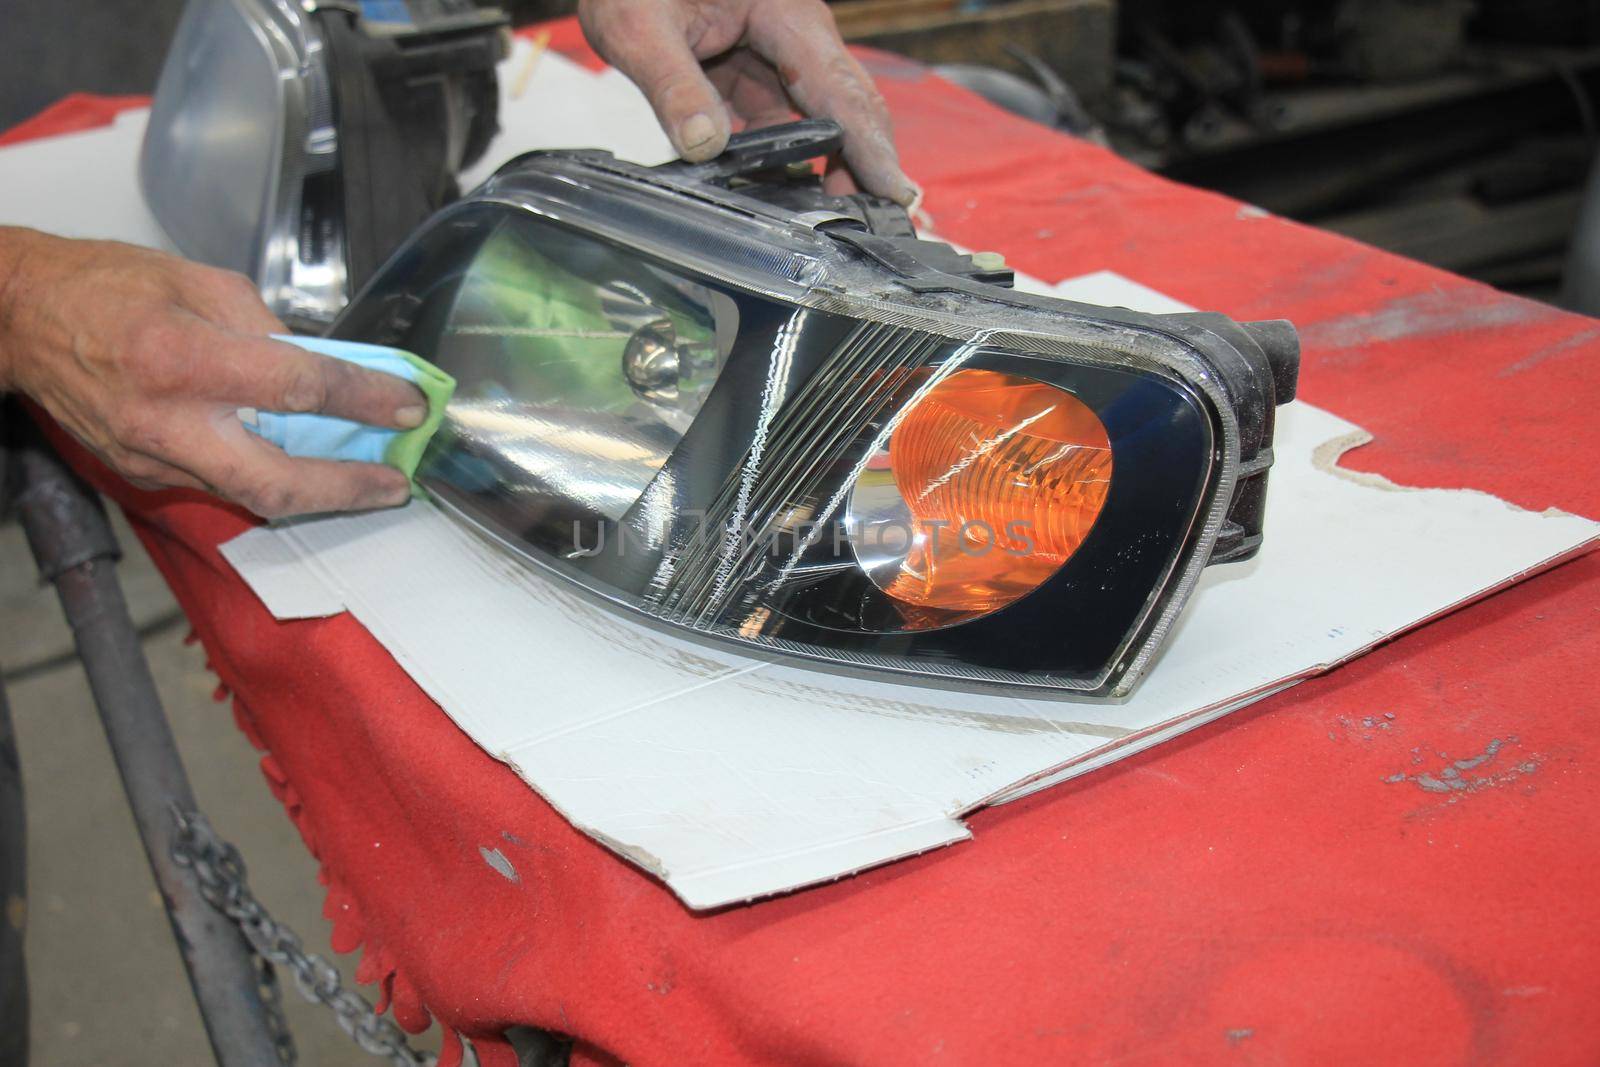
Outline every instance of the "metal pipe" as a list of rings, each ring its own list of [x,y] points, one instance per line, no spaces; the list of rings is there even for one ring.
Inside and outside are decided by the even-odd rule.
[[[0,1064],[26,1064],[28,1054],[28,1005],[23,948],[26,879],[24,866],[25,832],[22,787],[17,751],[4,687],[0,684]]]
[[[1571,235],[1561,293],[1560,302],[1565,307],[1591,315],[1600,314],[1600,155],[1597,155],[1588,179],[1579,216]]]
[[[96,494],[70,470],[34,427],[25,424],[18,452],[11,456],[18,488],[14,503],[42,577],[54,583],[88,679],[151,870],[160,891],[217,1063],[222,1067],[276,1067],[280,1064],[275,1031],[260,995],[255,957],[239,930],[203,898],[191,876],[174,862],[172,848],[175,827],[172,810],[195,811],[195,800],[114,570],[121,553]]]

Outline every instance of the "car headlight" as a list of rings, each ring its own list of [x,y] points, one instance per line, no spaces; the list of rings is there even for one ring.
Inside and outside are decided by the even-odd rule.
[[[140,183],[146,202],[173,246],[191,259],[242,272],[256,282],[268,307],[290,325],[322,329],[410,232],[456,194],[454,174],[482,154],[497,129],[498,98],[495,65],[505,54],[503,13],[461,0],[407,0],[378,6],[286,0],[190,0],[181,17],[155,93],[140,160]]]
[[[432,360],[458,380],[458,390],[418,476],[435,499],[527,560],[620,608],[680,629],[819,662],[929,677],[1121,696],[1132,688],[1206,563],[1245,558],[1258,547],[1274,406],[1293,394],[1299,349],[1287,323],[1239,324],[1218,315],[1153,316],[1013,292],[1005,269],[914,237],[903,211],[869,197],[831,198],[789,166],[838,147],[836,127],[813,122],[743,136],[712,164],[640,168],[594,152],[536,153],[509,164],[481,190],[440,214],[397,254],[333,327],[334,336],[402,346]]]

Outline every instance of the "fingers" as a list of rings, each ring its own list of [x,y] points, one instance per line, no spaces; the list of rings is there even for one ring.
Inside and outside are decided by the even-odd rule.
[[[837,165],[837,159],[830,158],[823,176],[823,188],[825,193],[834,196],[846,196],[859,191],[859,185],[846,167]]]
[[[402,473],[384,465],[295,458],[250,434],[228,414],[211,427],[191,426],[192,439],[178,444],[179,453],[189,458],[189,469],[214,492],[267,519],[319,513],[390,507],[405,503],[410,498],[410,483]]]
[[[679,6],[643,0],[613,0],[581,4],[579,14],[586,36],[597,52],[639,86],[680,156],[695,163],[712,158],[723,150],[731,133],[731,120],[723,100],[706,76],[687,41],[687,31]]]
[[[212,399],[274,412],[324,414],[381,427],[407,429],[421,425],[426,416],[426,401],[420,390],[404,379],[269,339],[234,338],[225,359],[217,360],[215,379],[207,394]]]
[[[265,518],[395,506],[410,499],[410,481],[398,471],[385,465],[295,458],[248,432],[228,405],[190,402],[170,405],[158,418],[150,416],[125,420],[116,439],[94,447],[114,470],[142,489],[186,488],[204,490],[241,505]]]
[[[131,338],[116,349],[123,392],[131,396],[176,399],[203,399],[269,411],[324,414],[388,428],[412,429],[426,418],[426,401],[419,389],[404,379],[299,348],[286,342],[234,333],[181,313],[147,315],[133,328]]]
[[[383,465],[293,458],[247,431],[235,414],[239,406],[280,412],[325,414],[374,425],[405,429],[420,425],[426,415],[425,398],[408,381],[266,338],[246,337],[192,322],[146,334],[146,341],[159,341],[170,359],[150,358],[144,364],[146,383],[154,386],[158,398],[113,420],[120,444],[131,453],[119,466],[124,474],[148,485],[202,487],[266,518],[399,505],[409,498],[411,484],[403,474]]]
[[[210,416],[191,409],[174,418],[171,430],[161,440],[159,453],[118,447],[112,466],[137,486],[150,489],[178,488],[201,489],[239,504],[263,518],[272,519],[309,514],[391,507],[408,501],[411,483],[397,469],[375,464],[294,458],[245,431],[228,409],[219,409]]]
[[[774,68],[766,61],[747,49],[739,48],[705,63],[706,75],[737,118],[744,120],[744,129],[753,130],[792,121],[795,117],[794,106]]]
[[[823,0],[751,0],[738,17],[723,11],[721,19],[700,11],[695,29],[688,26],[689,6],[652,0],[580,0],[579,18],[595,51],[639,85],[680,155],[691,161],[707,160],[725,148],[732,123],[725,100],[755,128],[786,119],[787,107],[774,99],[761,80],[745,77],[735,86],[717,68],[724,60],[712,60],[714,78],[708,78],[696,55],[714,56],[741,42],[737,19],[744,18],[742,42],[777,69],[785,95],[807,115],[837,120],[845,132],[844,159],[863,189],[908,205],[915,199],[915,188],[901,169],[892,140],[888,112],[868,75],[847,51]]]
[[[888,109],[866,72],[847,51],[830,13],[821,0],[758,0],[751,10],[747,38],[751,47],[776,67],[791,97],[807,115],[835,119],[845,131],[843,157],[864,190],[910,205],[916,189],[901,169],[892,139]]]

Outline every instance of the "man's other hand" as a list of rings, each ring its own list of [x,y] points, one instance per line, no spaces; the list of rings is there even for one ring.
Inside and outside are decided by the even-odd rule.
[[[0,228],[0,389],[25,392],[118,473],[144,488],[184,487],[208,490],[265,517],[398,505],[409,497],[409,485],[402,473],[382,465],[293,458],[244,429],[237,409],[322,413],[398,430],[419,426],[426,414],[422,394],[407,382],[267,338],[284,330],[245,277],[152,251],[112,242],[67,240],[24,229]]]
[[[579,0],[579,17],[587,38],[599,54],[640,86],[680,155],[693,162],[709,159],[725,148],[736,116],[752,129],[790,120],[794,112],[837,121],[845,132],[843,156],[849,172],[829,174],[826,185],[833,192],[850,191],[850,174],[862,189],[910,205],[917,190],[900,168],[883,99],[862,67],[846,50],[829,9],[821,0]]]

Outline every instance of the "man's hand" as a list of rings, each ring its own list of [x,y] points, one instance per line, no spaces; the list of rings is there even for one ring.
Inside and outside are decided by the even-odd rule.
[[[425,415],[424,398],[410,383],[267,338],[284,330],[245,277],[125,244],[66,240],[23,229],[0,228],[0,390],[25,392],[117,472],[144,487],[205,488],[264,517],[398,505],[409,497],[409,482],[389,466],[293,458],[246,431],[236,409],[323,413],[399,430],[419,426]]]
[[[736,115],[752,128],[788,121],[794,112],[837,121],[845,132],[843,159],[861,188],[909,206],[917,190],[901,170],[891,136],[888,112],[871,79],[844,47],[832,15],[822,0],[579,0],[579,17],[587,38],[599,54],[640,86],[680,155],[693,162],[709,159],[725,148]],[[829,191],[849,191],[848,175],[829,175]]]

